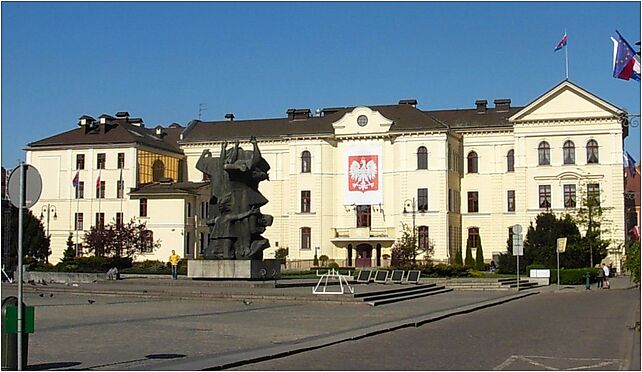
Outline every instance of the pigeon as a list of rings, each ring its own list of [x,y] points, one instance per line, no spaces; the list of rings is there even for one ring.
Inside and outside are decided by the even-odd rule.
[[[244,305],[248,306],[251,305],[252,301],[246,299],[242,299],[244,300],[242,301]]]
[[[44,297],[44,293],[40,293],[39,296],[40,297]]]
[[[92,304],[96,302],[95,300],[89,299],[88,302],[90,304]]]
[[[41,281],[42,285],[46,285],[44,286],[48,285],[46,281],[43,279]]]
[[[93,280],[92,283],[96,283],[97,281],[98,280]]]
[[[53,297],[54,296],[52,292],[51,294],[50,292],[49,297]]]
[[[35,280],[28,280],[28,283],[32,285],[35,285],[35,283],[36,285]]]

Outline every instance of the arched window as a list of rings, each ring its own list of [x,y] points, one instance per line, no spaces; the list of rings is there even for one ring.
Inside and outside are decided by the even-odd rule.
[[[512,149],[508,151],[507,156],[507,172],[514,172],[514,149],[513,151]]]
[[[429,246],[429,230],[428,226],[419,226],[418,229],[418,245],[419,249],[427,249]]]
[[[575,146],[573,142],[569,140],[564,142],[563,147],[563,160],[564,164],[575,164]]]
[[[157,182],[162,178],[164,177],[164,172],[165,168],[163,163],[161,160],[157,159],[158,160],[155,160],[152,166],[152,173],[153,171],[152,178],[153,182]]]
[[[540,142],[540,143],[538,147],[538,155],[539,165],[550,165],[550,145],[545,141]]]
[[[417,169],[428,169],[428,155],[426,147],[422,146],[418,148],[417,153]]]
[[[591,164],[596,163],[594,164],[599,163],[599,158],[598,145],[597,141],[593,140],[589,140],[587,143],[587,163]]]
[[[310,250],[311,248],[311,228],[309,227],[302,227],[301,230],[301,244],[300,249],[303,250]]]
[[[304,173],[310,173],[311,171],[311,154],[310,152],[306,150],[301,153],[301,172]]]
[[[474,151],[470,151],[467,157],[468,163],[468,173],[478,173],[478,156],[476,152]]]

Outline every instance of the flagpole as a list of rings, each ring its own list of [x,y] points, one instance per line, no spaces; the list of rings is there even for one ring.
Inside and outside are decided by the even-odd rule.
[[[570,79],[569,78],[569,76],[568,69],[569,71],[568,62],[568,37],[565,28],[565,36],[567,37],[567,41],[565,47],[565,56],[566,76],[566,80]]]

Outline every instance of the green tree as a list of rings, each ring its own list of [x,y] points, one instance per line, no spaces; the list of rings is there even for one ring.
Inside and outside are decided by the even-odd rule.
[[[484,259],[482,247],[481,238],[479,238],[478,245],[476,252],[475,263],[475,269],[479,271],[485,270],[484,269]]]
[[[115,222],[103,227],[97,226],[92,226],[90,230],[85,234],[84,242],[87,247],[89,252],[99,257],[132,257],[144,251],[149,251],[157,248],[161,245],[159,240],[153,241],[151,233],[146,227],[146,223],[139,223],[133,220],[121,226],[117,226]]]
[[[23,257],[30,261],[37,261],[44,262],[51,253],[50,248],[50,238],[46,235],[42,221],[34,216],[30,209],[23,209]],[[10,244],[12,256],[17,257],[18,237],[19,209],[11,205],[11,237]]]
[[[585,235],[582,243],[588,253],[589,261],[586,266],[594,267],[594,264],[599,264],[604,257],[606,257],[607,251],[610,241],[602,238],[602,235],[608,233],[608,229],[605,226],[609,221],[605,218],[598,195],[591,195],[585,192],[581,201],[581,206],[577,208],[573,218],[576,224],[584,229]]]
[[[70,232],[68,238],[66,242],[67,247],[63,253],[63,258],[62,256],[61,263],[64,264],[68,263],[72,261],[73,261],[76,256],[76,251],[74,246],[73,237],[73,233]]]
[[[475,260],[472,256],[472,243],[470,235],[467,240],[466,249],[465,266],[469,268],[474,268],[475,266]]]
[[[459,266],[463,266],[463,262],[462,253],[461,249],[456,249],[454,261],[454,264]]]
[[[635,240],[630,242],[626,247],[626,256],[624,262],[624,267],[630,271],[631,279],[634,283],[639,284],[640,282],[640,275],[641,271],[640,264],[640,240]]]
[[[586,267],[590,264],[589,255],[584,255],[585,250],[582,247],[580,234],[573,218],[567,214],[561,218],[557,218],[556,215],[550,212],[544,212],[537,216],[535,222],[535,226],[531,223],[528,229],[524,243],[524,255],[523,260],[525,265],[537,264],[541,264],[549,268],[556,268],[557,264],[557,239],[563,237],[567,237],[567,252],[560,254],[560,266],[568,268],[577,268]]]
[[[416,235],[411,231],[406,224],[402,224],[402,234],[394,244],[392,248],[391,266],[397,268],[402,268],[407,267],[414,263],[417,255]]]

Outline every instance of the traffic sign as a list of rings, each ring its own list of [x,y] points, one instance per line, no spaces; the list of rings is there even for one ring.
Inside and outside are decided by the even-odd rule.
[[[522,235],[520,234],[513,234],[513,255],[518,256],[524,255],[523,254],[523,244]]]
[[[24,167],[24,183],[23,187],[24,193],[24,203],[23,207],[30,208],[38,202],[42,191],[42,179],[39,172],[34,166],[25,164]],[[18,208],[20,207],[20,171],[20,166],[17,166],[10,174],[8,185],[8,192],[11,203]]]

